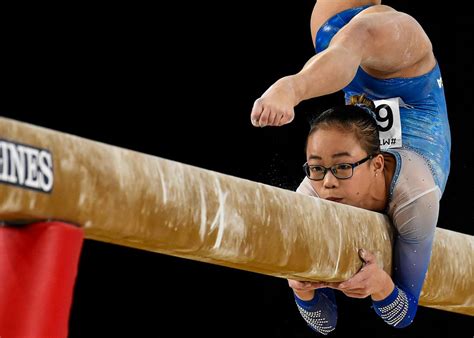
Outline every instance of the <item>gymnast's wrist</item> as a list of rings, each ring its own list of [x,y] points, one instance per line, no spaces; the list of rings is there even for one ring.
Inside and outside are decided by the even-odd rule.
[[[395,286],[395,285],[389,275],[386,275],[386,277],[384,281],[381,285],[380,289],[370,295],[373,301],[381,301],[385,299],[393,293]]]
[[[299,291],[293,290],[296,297],[304,301],[310,301],[314,298],[315,294],[315,290],[303,291]]]

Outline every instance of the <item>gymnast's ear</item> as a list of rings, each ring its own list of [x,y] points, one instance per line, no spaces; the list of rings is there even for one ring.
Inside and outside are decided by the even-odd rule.
[[[380,173],[384,168],[384,158],[382,154],[380,153],[377,154],[373,156],[371,163],[372,161],[371,165],[373,166],[374,170],[376,173]]]

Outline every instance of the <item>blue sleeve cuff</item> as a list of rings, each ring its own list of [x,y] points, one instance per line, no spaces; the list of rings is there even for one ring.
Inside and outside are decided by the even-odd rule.
[[[413,322],[417,308],[417,299],[409,293],[395,286],[395,288],[391,294],[386,298],[380,301],[373,301],[374,309],[377,314],[388,324],[397,328],[402,328],[408,326]]]

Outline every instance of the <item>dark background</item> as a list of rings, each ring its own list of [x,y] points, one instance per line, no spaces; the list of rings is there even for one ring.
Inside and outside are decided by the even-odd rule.
[[[303,176],[301,166],[305,160],[303,148],[310,115],[342,101],[341,93],[304,102],[298,106],[295,122],[284,127],[258,129],[251,126],[249,116],[253,101],[281,76],[297,72],[313,53],[308,21],[315,1],[281,1],[260,0],[211,4],[197,2],[168,4],[154,3],[158,8],[114,5],[89,8],[81,7],[24,8],[12,14],[9,21],[3,23],[0,114],[9,117],[103,142],[212,170],[292,190],[296,188]],[[231,336],[304,337],[316,336],[299,316],[286,280],[103,243],[86,240],[82,252],[70,320],[70,337],[128,336],[133,337]],[[446,14],[442,8],[426,8],[425,3],[388,0],[384,2],[417,17],[431,39],[442,70],[452,131],[452,170],[442,202],[439,227],[473,235],[474,216],[471,199],[473,164],[472,148],[473,134],[468,118],[472,118],[473,16]],[[474,317],[420,307],[414,324],[404,330],[396,330],[384,324],[370,307],[370,301],[338,297],[339,311],[338,328],[330,336],[397,337],[472,337],[474,333]]]

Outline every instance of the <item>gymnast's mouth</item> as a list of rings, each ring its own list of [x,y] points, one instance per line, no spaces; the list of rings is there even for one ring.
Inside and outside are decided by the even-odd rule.
[[[343,199],[344,198],[331,197],[327,197],[326,200],[328,200],[340,203]]]

